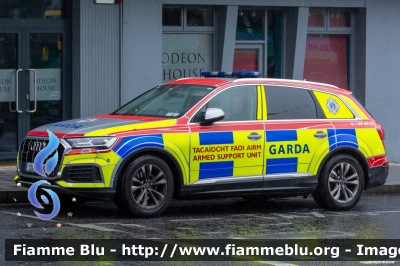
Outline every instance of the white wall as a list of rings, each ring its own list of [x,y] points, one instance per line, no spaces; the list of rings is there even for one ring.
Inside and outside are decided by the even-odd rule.
[[[79,33],[75,32],[74,34],[79,36],[79,57],[78,62],[80,70],[78,76],[74,76],[79,82],[80,89],[74,87],[72,96],[73,106],[73,117],[86,117],[91,115],[106,114],[111,112],[118,108],[120,104],[120,4],[115,4],[111,5],[97,4],[93,1],[87,0],[79,2],[80,6],[79,10]],[[78,107],[76,101],[80,103]]]
[[[386,134],[386,142],[387,154],[390,162],[400,162],[400,88],[399,84],[400,78],[400,31],[399,27],[400,23],[400,1],[386,0],[366,0],[366,83],[366,108],[383,127]]]
[[[123,25],[122,70],[121,104],[125,103],[137,96],[153,87],[162,83],[162,2],[155,0],[138,0],[130,1],[123,1]]]

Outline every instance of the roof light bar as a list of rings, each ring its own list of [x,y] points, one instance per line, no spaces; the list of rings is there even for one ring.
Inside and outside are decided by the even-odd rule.
[[[261,76],[261,72],[202,72],[201,75],[205,77],[259,77]]]

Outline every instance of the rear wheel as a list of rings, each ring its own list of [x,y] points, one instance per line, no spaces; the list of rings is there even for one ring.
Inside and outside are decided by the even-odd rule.
[[[124,173],[118,193],[115,198],[115,202],[119,209],[124,212],[129,212],[139,217],[154,217],[160,215],[168,206],[171,200],[173,194],[174,184],[171,171],[167,164],[161,159],[151,155],[137,158],[132,162]]]
[[[330,159],[325,166],[321,173],[317,190],[313,195],[314,199],[318,205],[329,210],[347,210],[353,208],[360,199],[364,186],[364,172],[359,162],[353,157],[349,155],[339,155]]]

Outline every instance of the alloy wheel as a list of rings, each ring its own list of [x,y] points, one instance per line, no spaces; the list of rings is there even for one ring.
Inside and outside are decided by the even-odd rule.
[[[341,203],[347,203],[353,200],[357,193],[359,187],[360,181],[359,175],[356,170],[352,165],[348,163],[342,162],[333,167],[329,175],[328,184],[330,193],[332,197],[336,202]]]
[[[158,207],[161,204],[165,197],[167,192],[167,179],[165,174],[160,168],[155,165],[151,164],[147,164],[139,168],[134,174],[131,180],[131,195],[136,204],[145,209],[150,209]]]

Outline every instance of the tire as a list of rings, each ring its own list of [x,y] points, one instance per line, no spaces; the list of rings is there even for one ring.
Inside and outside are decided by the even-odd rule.
[[[353,157],[349,155],[336,155],[327,162],[320,175],[317,189],[313,194],[314,200],[319,206],[329,210],[342,211],[351,209],[357,204],[361,197],[364,186],[364,172],[359,162]]]
[[[154,156],[147,155],[135,159],[128,167],[124,173],[122,178],[120,187],[114,200],[118,208],[125,213],[127,212],[138,217],[155,217],[161,214],[169,205],[173,194],[174,186],[174,182],[171,170],[163,160]]]

